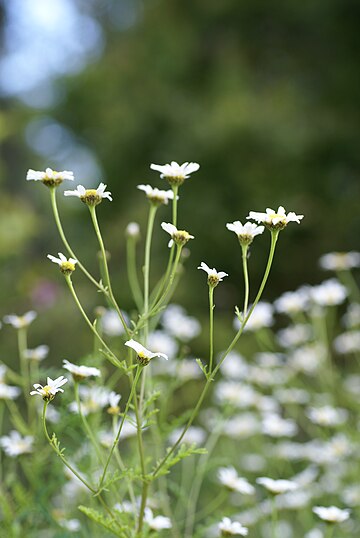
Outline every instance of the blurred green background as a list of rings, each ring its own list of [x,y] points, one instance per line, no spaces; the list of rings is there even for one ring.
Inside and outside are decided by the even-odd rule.
[[[26,169],[73,169],[77,183],[94,188],[102,179],[114,196],[113,203],[103,202],[98,212],[107,248],[112,253],[111,270],[121,306],[126,310],[133,308],[126,280],[124,230],[129,221],[139,221],[144,236],[148,203],[136,187],[140,182],[167,189],[157,173],[149,169],[150,163],[197,161],[202,167],[181,188],[179,225],[196,236],[177,298],[194,314],[206,317],[207,293],[204,274],[195,269],[203,261],[231,275],[217,292],[217,308],[231,323],[234,305],[241,302],[242,285],[240,252],[235,235],[225,230],[225,223],[244,219],[250,210],[260,211],[280,205],[306,216],[300,226],[292,223],[282,235],[265,299],[272,300],[282,292],[305,283],[318,283],[323,276],[317,268],[318,257],[327,251],[360,249],[359,180],[360,4],[355,0],[272,1],[248,0],[36,0],[2,0],[1,5],[1,32],[0,88],[1,94],[0,131],[2,154],[0,169],[0,201],[1,315],[12,312],[20,314],[32,308],[45,315],[34,326],[34,344],[48,342],[57,360],[65,354],[72,360],[91,340],[90,336],[80,336],[84,325],[68,296],[61,276],[45,255],[64,250],[55,229],[47,190],[41,183],[25,182]],[[96,273],[96,244],[87,209],[77,199],[64,199],[60,191],[59,203],[66,232],[76,253]],[[170,220],[170,208],[160,208],[153,248],[153,276],[166,265],[167,239],[158,224]],[[261,278],[267,256],[268,236],[256,238],[249,261],[254,291]],[[78,271],[73,279],[89,312],[100,300]]]

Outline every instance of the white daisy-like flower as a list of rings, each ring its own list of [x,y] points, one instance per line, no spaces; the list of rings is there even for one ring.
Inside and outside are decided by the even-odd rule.
[[[222,467],[218,469],[218,478],[219,482],[230,490],[238,492],[245,495],[252,495],[255,493],[255,489],[246,479],[239,477],[237,472],[234,467]]]
[[[185,179],[189,178],[191,174],[199,170],[200,166],[198,163],[186,162],[181,165],[174,161],[169,164],[161,165],[151,164],[150,167],[153,170],[160,171],[160,177],[164,178],[168,181],[170,185],[177,186],[182,185]]]
[[[201,330],[201,325],[197,319],[188,315],[183,307],[175,304],[170,304],[166,309],[161,319],[162,325],[169,334],[182,341],[187,342],[200,334]]]
[[[46,345],[40,345],[33,349],[26,349],[24,352],[24,357],[29,360],[33,360],[39,362],[45,359],[47,356],[49,352],[49,347]]]
[[[58,258],[50,254],[47,255],[48,259],[49,259],[54,263],[58,265],[59,265],[60,271],[65,275],[69,275],[73,272],[75,271],[75,265],[77,264],[77,260],[76,260],[72,258],[67,259],[63,254],[59,252],[58,254]]]
[[[162,229],[168,233],[172,238],[167,246],[171,247],[174,241],[177,245],[184,246],[190,239],[194,239],[194,236],[190,235],[187,231],[183,230],[178,230],[174,224],[162,222],[161,225]]]
[[[323,282],[320,285],[310,288],[310,295],[315,303],[321,306],[331,306],[338,305],[344,302],[348,294],[347,288],[336,279],[330,279]]]
[[[281,479],[276,480],[266,477],[260,477],[256,479],[257,483],[263,486],[270,492],[275,495],[286,493],[290,491],[293,491],[298,488],[298,484],[293,481]]]
[[[337,426],[342,424],[346,421],[348,417],[348,413],[346,409],[338,408],[333,407],[329,405],[325,405],[317,408],[313,407],[309,408],[306,413],[309,419],[314,423],[318,425],[327,427],[332,426]]]
[[[230,536],[234,535],[234,536],[238,535],[243,536],[247,536],[248,534],[248,529],[242,525],[238,522],[233,522],[230,518],[226,517],[224,517],[220,523],[219,522],[218,528],[220,531],[222,536]]]
[[[102,375],[99,369],[94,367],[89,367],[81,365],[76,365],[72,363],[65,359],[63,362],[63,368],[69,371],[72,375],[75,381],[81,381],[86,378],[91,376],[98,377]]]
[[[228,274],[222,271],[218,272],[215,268],[211,269],[209,267],[206,263],[202,262],[198,268],[204,271],[208,274],[208,284],[212,287],[214,287],[218,285],[218,283],[222,281],[224,277],[228,276]]]
[[[64,196],[74,196],[80,198],[80,200],[89,206],[95,206],[102,202],[103,199],[106,198],[112,202],[112,197],[110,192],[106,190],[107,185],[100,183],[97,189],[86,189],[82,185],[78,185],[75,190],[69,190],[64,192]]]
[[[14,328],[19,329],[27,327],[34,321],[38,314],[34,311],[29,311],[22,316],[17,316],[16,314],[12,314],[4,316],[3,321],[8,324],[12,325]]]
[[[0,382],[0,400],[13,400],[17,398],[21,393],[21,389],[19,387],[13,386],[8,385],[2,382]]]
[[[152,352],[133,339],[129,339],[131,340],[125,342],[125,345],[133,349],[137,353],[137,357],[140,364],[144,365],[144,366],[148,364],[152,358],[157,357],[161,357],[168,360],[168,356],[166,354],[157,352]]]
[[[251,219],[264,224],[271,229],[281,230],[286,227],[289,222],[295,222],[300,223],[300,221],[305,215],[297,215],[293,212],[289,212],[287,215],[284,207],[280,205],[277,211],[270,208],[266,208],[266,213],[250,211],[247,219]]]
[[[232,223],[227,223],[226,227],[229,231],[233,231],[237,236],[241,244],[247,245],[251,244],[255,236],[262,234],[264,230],[264,226],[258,226],[254,223],[246,222],[243,226],[240,221],[235,221]]]
[[[348,519],[350,515],[350,509],[340,509],[335,506],[325,507],[319,506],[315,506],[312,510],[319,518],[327,522],[332,523],[340,523]]]
[[[360,267],[360,252],[351,251],[349,252],[336,252],[328,253],[322,256],[319,260],[319,264],[322,269],[326,270],[341,271],[348,270],[354,268]]]
[[[152,510],[148,507],[146,507],[145,510],[144,520],[146,524],[150,527],[150,529],[157,531],[160,531],[164,529],[168,529],[172,528],[172,525],[171,521],[168,517],[162,516],[158,516],[154,517],[153,514]]]
[[[0,445],[4,450],[7,455],[11,457],[16,457],[22,454],[32,452],[32,447],[34,439],[32,436],[28,436],[22,437],[18,431],[12,430],[8,436],[2,436],[0,439]]]
[[[172,190],[160,190],[156,188],[151,187],[149,184],[145,185],[142,184],[137,186],[138,189],[144,191],[147,197],[150,201],[156,205],[164,204],[168,205],[169,200],[174,200],[174,194]]]
[[[81,413],[85,416],[89,415],[89,414],[98,412],[102,409],[108,406],[109,402],[109,397],[110,391],[105,387],[98,386],[94,386],[88,387],[89,386],[80,385],[79,389]],[[69,408],[71,412],[78,413],[79,411],[79,407],[77,401],[74,401],[69,404]]]
[[[134,238],[139,238],[140,236],[140,227],[138,223],[136,222],[130,222],[127,226],[125,230],[125,232],[126,236]]]
[[[121,395],[117,394],[115,391],[111,391],[108,397],[108,401],[109,405],[107,412],[112,415],[118,415],[120,411],[119,402],[121,398]]]
[[[37,383],[33,385],[36,390],[30,392],[30,395],[41,395],[44,401],[48,402],[54,399],[55,395],[59,392],[65,392],[61,387],[66,383],[67,383],[68,379],[61,376],[54,380],[50,379],[52,378],[47,377],[47,385],[43,386]]]
[[[74,175],[72,171],[60,171],[62,172],[55,171],[48,167],[45,171],[37,171],[29,169],[27,173],[26,180],[41,181],[47,186],[51,187],[60,185],[64,180],[74,180]]]

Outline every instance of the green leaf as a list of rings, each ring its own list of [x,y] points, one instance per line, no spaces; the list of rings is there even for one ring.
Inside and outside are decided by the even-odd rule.
[[[130,528],[126,525],[121,525],[111,517],[105,516],[96,510],[82,505],[77,508],[83,513],[90,519],[110,532],[116,536],[120,538],[128,538],[129,534],[126,532]]]
[[[195,454],[206,454],[207,450],[204,448],[198,448],[196,444],[189,445],[184,443],[180,445],[179,451],[173,453],[163,465],[156,475],[157,477],[165,475],[169,473],[169,469],[175,465],[179,462],[188,457]],[[162,459],[157,462],[154,468],[154,470],[156,469],[162,460]],[[167,453],[172,449],[169,446]]]

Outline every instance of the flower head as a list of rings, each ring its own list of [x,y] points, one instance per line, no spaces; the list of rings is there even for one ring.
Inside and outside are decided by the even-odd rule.
[[[190,235],[187,231],[183,230],[178,230],[173,224],[169,223],[162,222],[161,225],[162,229],[171,235],[172,239],[169,243],[169,247],[171,247],[174,241],[176,245],[183,246],[191,239],[194,239],[194,236]]]
[[[219,522],[218,528],[221,532],[221,536],[231,536],[235,535],[246,536],[248,535],[248,529],[240,524],[239,522],[235,522],[231,521],[231,519],[227,517],[224,517],[220,523]]]
[[[228,276],[228,274],[222,271],[218,272],[217,272],[215,268],[211,269],[207,265],[206,263],[202,262],[198,268],[204,271],[208,274],[208,283],[210,287],[215,287],[219,284],[218,283],[222,281],[224,277]]]
[[[55,256],[48,254],[47,257],[54,263],[58,264],[61,272],[65,275],[69,275],[73,273],[75,270],[75,266],[77,262],[78,261],[72,258],[67,259],[63,254],[59,252],[58,254],[59,258],[56,258]]]
[[[247,495],[251,495],[255,493],[255,489],[246,479],[239,477],[235,468],[231,467],[221,467],[218,471],[218,476],[219,482],[230,490],[235,491]]]
[[[322,256],[319,260],[319,264],[322,269],[326,270],[341,271],[348,270],[354,268],[360,267],[360,252],[351,251],[349,252],[334,252],[328,253]]]
[[[155,531],[160,531],[164,529],[168,529],[172,528],[172,524],[170,519],[168,517],[162,516],[158,516],[154,517],[153,514],[152,510],[150,508],[146,507],[145,509],[145,513],[144,520],[150,528],[151,529]]]
[[[0,445],[4,450],[7,455],[11,457],[15,457],[25,453],[30,453],[32,450],[32,446],[34,439],[32,436],[28,436],[22,437],[18,431],[12,430],[8,436],[2,436],[0,439]]]
[[[297,215],[293,212],[289,212],[287,215],[283,206],[279,206],[278,210],[276,211],[270,208],[267,208],[265,213],[250,211],[247,219],[251,219],[257,222],[265,224],[270,230],[281,230],[285,228],[288,223],[292,221],[295,222],[300,223],[300,221],[303,217],[303,215]]]
[[[47,356],[49,352],[49,347],[46,345],[41,345],[33,349],[26,349],[24,352],[24,357],[29,360],[33,360],[39,362],[45,359]]]
[[[157,188],[153,188],[148,184],[146,185],[138,185],[137,188],[145,192],[146,196],[149,200],[149,201],[155,205],[163,204],[167,205],[169,200],[174,200],[174,194],[172,190],[160,190]]]
[[[28,180],[38,181],[42,181],[46,186],[51,187],[55,187],[61,184],[65,180],[74,180],[74,176],[73,172],[64,170],[66,171],[59,172],[55,171],[48,167],[44,172],[42,171],[37,171],[30,169],[28,170],[26,178]]]
[[[3,317],[4,322],[13,326],[14,328],[19,329],[23,328],[28,327],[37,316],[37,313],[34,311],[29,311],[22,316],[18,316],[14,314],[7,315]]]
[[[99,377],[101,374],[100,370],[94,367],[89,367],[81,365],[79,366],[72,363],[65,359],[63,362],[63,368],[67,370],[72,374],[74,381],[78,382],[83,380],[88,377],[94,376],[95,377]]]
[[[140,238],[140,227],[138,223],[136,222],[130,222],[127,226],[125,230],[125,233],[127,237],[136,239]]]
[[[69,190],[64,192],[64,196],[74,196],[80,198],[82,202],[89,206],[93,207],[101,203],[104,198],[106,198],[112,202],[112,197],[110,192],[105,190],[107,186],[103,183],[100,183],[97,189],[86,189],[82,185],[78,185],[75,190]]]
[[[277,480],[265,477],[260,477],[255,481],[259,484],[263,486],[270,492],[275,495],[289,492],[294,490],[298,488],[298,484],[293,481],[281,479]]]
[[[235,221],[232,223],[227,223],[226,226],[229,231],[233,231],[237,236],[239,240],[242,245],[250,245],[256,235],[262,234],[264,230],[264,226],[258,226],[254,223],[246,222],[243,226],[240,221]]]
[[[11,386],[6,384],[2,382],[0,382],[0,400],[13,400],[17,398],[21,393],[21,391],[19,387],[15,386]]]
[[[137,357],[140,364],[144,366],[148,364],[152,358],[157,357],[162,357],[167,360],[168,358],[166,354],[162,353],[155,352],[155,353],[152,352],[147,349],[139,343],[132,339],[126,342],[125,341],[125,345],[133,349],[137,353]]]
[[[109,406],[107,410],[108,413],[112,415],[118,415],[120,412],[119,402],[121,398],[121,395],[117,394],[115,391],[111,391],[108,398],[109,402]]]
[[[42,396],[44,401],[48,402],[54,399],[55,395],[59,392],[65,392],[61,387],[69,380],[63,376],[61,376],[54,380],[50,379],[52,378],[47,377],[47,385],[43,386],[37,383],[33,385],[36,390],[30,392],[30,395],[38,395],[38,394]]]
[[[190,177],[190,174],[196,172],[200,167],[199,163],[186,162],[181,165],[174,161],[169,164],[161,165],[151,164],[150,167],[153,170],[159,171],[161,174],[161,178],[165,178],[171,186],[178,186],[182,185],[187,178]]]
[[[335,506],[326,507],[316,506],[312,510],[319,518],[330,523],[340,523],[348,519],[350,514],[350,509],[340,509]]]

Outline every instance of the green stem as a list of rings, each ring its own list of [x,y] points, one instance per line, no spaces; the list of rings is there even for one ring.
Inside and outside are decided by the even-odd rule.
[[[94,335],[96,336],[102,345],[113,359],[111,361],[113,365],[118,366],[120,365],[119,361],[117,358],[102,338],[97,331],[86,314],[79,300],[74,288],[70,275],[65,275],[65,278],[71,293],[85,321]]]
[[[245,291],[244,296],[243,317],[245,318],[246,314],[247,314],[249,295],[249,281],[248,274],[247,259],[248,245],[241,245],[242,251],[242,261],[243,269],[244,281]]]
[[[132,384],[131,389],[125,408],[118,430],[108,457],[103,471],[99,486],[99,490],[100,490],[104,482],[109,465],[115,449],[119,441],[120,436],[128,411],[130,406],[131,400],[132,400],[136,390],[136,386],[140,376],[143,367],[138,366],[137,369],[134,380]]]
[[[181,245],[177,245],[177,249],[175,258],[174,262],[168,282],[167,286],[166,286],[165,290],[160,298],[156,304],[154,301],[150,308],[149,314],[147,315],[151,315],[152,312],[157,310],[163,305],[167,298],[167,296],[173,283],[174,279],[181,255],[182,247]]]
[[[277,511],[276,500],[276,496],[273,496],[272,499],[272,538],[277,538]]]
[[[146,319],[149,311],[149,287],[150,265],[150,260],[151,246],[153,230],[154,222],[157,210],[157,206],[155,204],[151,204],[149,210],[147,230],[146,236],[145,249],[144,277],[144,315]],[[144,341],[145,347],[146,345],[148,329],[148,321],[147,319],[144,329],[145,334]]]
[[[141,290],[138,278],[136,260],[136,241],[133,237],[129,236],[127,239],[126,247],[127,251],[127,270],[129,285],[137,308],[140,313],[143,307],[143,299]]]
[[[58,231],[65,247],[70,255],[72,257],[77,260],[77,265],[80,269],[86,276],[96,287],[102,291],[104,291],[102,286],[96,280],[86,269],[75,254],[68,242],[64,233],[58,210],[56,198],[56,186],[49,189],[50,193],[51,203],[54,216]]]
[[[111,300],[118,314],[124,329],[128,337],[130,337],[130,332],[128,328],[124,317],[117,303],[112,290],[107,260],[106,252],[104,244],[98,222],[96,212],[96,207],[88,205],[91,217],[100,248],[103,260],[105,276],[105,282],[108,289],[108,293]]]
[[[79,395],[79,384],[78,382],[74,380],[74,386],[75,398],[78,408],[78,412],[82,422],[85,430],[89,437],[93,445],[99,459],[99,461],[102,465],[102,454],[97,442],[97,441],[84,415],[81,408],[81,403]]]
[[[209,286],[209,371],[211,374],[213,367],[214,342],[214,329],[213,325],[214,317],[214,304],[213,300],[214,294],[214,287],[210,285]]]
[[[276,230],[271,232],[271,242],[269,256],[264,275],[254,302],[247,315],[244,319],[242,325],[224,353],[221,359],[207,379],[206,383],[196,405],[191,414],[186,425],[178,439],[153,471],[151,476],[155,477],[163,466],[179,445],[193,422],[199,410],[209,388],[209,387],[227,356],[232,350],[241,336],[247,322],[260,299],[268,278],[270,271],[274,255],[277,240],[279,231]]]
[[[328,523],[327,526],[326,534],[326,538],[332,538],[334,533],[335,526],[336,525],[332,523]]]
[[[175,187],[173,184],[172,189],[173,193],[172,212],[172,224],[175,226],[177,226],[177,205],[178,199],[177,201],[178,193],[178,188],[177,184]]]

